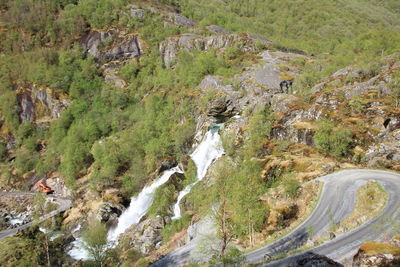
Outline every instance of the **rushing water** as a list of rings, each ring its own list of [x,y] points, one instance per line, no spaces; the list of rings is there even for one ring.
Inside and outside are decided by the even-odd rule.
[[[154,195],[157,189],[162,185],[166,183],[173,174],[177,172],[182,173],[178,166],[164,172],[160,178],[150,185],[143,188],[143,190],[136,196],[132,197],[129,207],[122,213],[118,220],[117,225],[109,230],[108,235],[108,241],[110,241],[110,247],[116,244],[118,240],[119,235],[123,233],[128,228],[132,225],[139,223],[140,219],[145,215],[152,204]],[[72,244],[72,249],[67,252],[73,258],[77,260],[86,260],[90,258],[87,252],[84,247],[84,240],[81,238],[77,238]]]
[[[117,241],[119,235],[132,225],[139,223],[140,219],[146,214],[153,202],[153,198],[157,188],[166,183],[173,174],[177,172],[182,173],[178,166],[171,169],[166,171],[165,171],[161,177],[155,182],[149,186],[145,187],[136,197],[132,197],[130,205],[127,210],[125,210],[119,218],[117,226],[109,231],[108,236],[108,241]]]
[[[171,219],[177,219],[181,218],[180,201],[191,191],[192,187],[202,180],[205,176],[209,167],[213,162],[224,154],[224,150],[222,146],[222,142],[220,136],[218,132],[221,125],[217,125],[207,132],[202,141],[195,150],[190,156],[196,165],[197,169],[196,181],[192,183],[187,186],[179,193],[178,197],[177,202],[174,206],[174,215]]]
[[[158,188],[167,182],[172,175],[177,172],[182,173],[178,166],[164,172],[160,178],[150,185],[143,188],[143,190],[136,196],[132,197],[129,207],[125,210],[119,218],[117,225],[109,230],[108,235],[108,240],[110,243],[110,247],[117,244],[119,235],[125,232],[131,225],[139,223],[141,219],[147,212],[153,202],[154,195],[157,189]],[[196,165],[197,169],[196,181],[184,188],[184,190],[179,193],[177,202],[174,206],[174,214],[173,219],[178,219],[181,217],[180,202],[190,191],[192,187],[204,178],[210,165],[217,159],[223,155],[224,153],[220,136],[218,132],[221,125],[217,125],[207,132],[202,141],[190,156]],[[84,260],[91,259],[84,247],[84,242],[82,238],[77,238],[72,244],[72,249],[67,252],[73,258],[77,260]]]

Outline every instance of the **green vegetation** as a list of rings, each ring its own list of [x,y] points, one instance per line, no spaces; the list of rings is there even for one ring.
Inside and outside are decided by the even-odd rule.
[[[188,227],[191,221],[191,217],[185,214],[183,214],[181,218],[177,220],[175,220],[168,224],[162,229],[161,234],[164,241],[165,242],[169,241],[173,236],[174,234],[179,232],[183,230],[186,227]]]
[[[39,231],[37,227],[33,227],[32,229],[26,230],[14,236],[6,238],[0,241],[0,262],[1,266],[9,267],[18,266],[22,267],[29,266],[59,266],[66,262],[65,255],[62,248],[63,246],[62,241],[57,239],[52,242],[46,242],[47,238],[45,234]]]
[[[323,152],[337,158],[345,157],[349,155],[349,149],[352,143],[352,134],[348,129],[338,126],[336,128],[333,122],[326,120],[321,120],[315,135],[315,140],[317,148]]]
[[[229,0],[161,0],[182,9],[182,14],[198,22],[197,28],[177,27],[165,24],[167,8],[160,12],[145,9],[143,18],[134,18],[129,7],[133,2],[126,0],[0,0],[0,155],[1,185],[28,190],[34,177],[45,177],[57,173],[75,193],[79,192],[77,179],[85,177],[93,193],[101,193],[110,188],[118,188],[125,200],[139,192],[154,176],[154,172],[162,161],[169,159],[179,160],[190,152],[199,116],[219,92],[210,90],[206,95],[196,87],[205,75],[219,75],[239,92],[242,81],[231,78],[258,60],[255,54],[243,52],[241,44],[226,49],[203,51],[180,50],[173,69],[166,69],[159,51],[159,43],[168,37],[189,32],[202,35],[211,34],[205,28],[212,23],[237,33],[244,32],[258,34],[274,41],[270,49],[306,54],[310,57],[294,59],[290,64],[296,67],[301,74],[295,78],[294,91],[303,95],[304,106],[314,99],[310,89],[324,78],[341,68],[350,65],[358,65],[361,74],[356,80],[361,82],[383,72],[377,60],[400,51],[400,5],[397,0],[341,0],[335,1],[319,0]],[[259,107],[254,110],[245,110],[241,116],[248,118],[247,124],[239,129],[238,136],[223,135],[223,142],[228,155],[220,159],[210,183],[198,183],[186,198],[186,207],[194,208],[165,227],[161,232],[165,243],[200,216],[212,213],[218,224],[218,236],[223,242],[217,258],[229,263],[238,256],[238,252],[229,250],[228,243],[236,238],[245,246],[254,246],[256,234],[266,229],[269,212],[269,204],[261,200],[268,188],[281,185],[288,198],[296,199],[302,191],[291,167],[271,169],[272,178],[263,177],[268,156],[272,151],[282,157],[291,152],[292,144],[288,141],[270,141],[275,116],[269,109]],[[0,248],[0,265],[21,266],[59,265],[56,247],[39,233],[30,232],[12,238]],[[323,119],[315,130],[315,145],[320,152],[338,159],[350,158],[352,148],[371,140],[367,129],[358,140],[353,140],[353,133],[363,128],[361,124],[349,129],[335,121]],[[115,32],[117,37],[109,37],[99,43],[99,49],[108,49],[123,41],[125,34],[138,37],[143,53],[139,58],[110,62],[93,58],[80,44],[90,31]],[[190,160],[184,177],[173,183],[168,183],[158,189],[149,216],[169,216],[178,191],[196,179],[196,167]],[[57,119],[35,117],[44,110],[39,107],[32,120],[21,114],[35,88],[45,89],[55,99],[68,102],[68,106]],[[113,258],[112,251],[105,253],[106,233],[104,225],[94,221],[84,236],[95,262],[89,264],[100,265]],[[351,98],[343,114],[362,117],[367,109],[371,99],[362,96]],[[386,70],[394,78],[389,82],[394,109],[400,106],[400,75]],[[105,81],[107,67],[114,68],[117,75],[124,80],[127,86],[119,87]],[[38,196],[37,214],[44,214],[46,207]],[[132,251],[126,258],[133,263],[138,260],[138,252]],[[156,1],[139,1],[136,5],[161,5]],[[345,77],[340,83],[346,84],[356,79]],[[149,263],[144,258],[137,265]],[[304,157],[315,151],[302,152]]]
[[[394,1],[361,0],[333,1],[304,0],[288,1],[274,0],[270,1],[260,0],[234,1],[206,0],[197,1],[191,0],[178,1],[184,14],[197,21],[202,26],[215,24],[236,32],[249,32],[262,35],[274,41],[275,49],[305,53],[316,55],[316,60],[305,64],[305,69],[302,75],[296,79],[295,90],[305,93],[322,78],[345,66],[355,63],[362,65],[379,56],[389,55],[400,50],[400,24],[398,3]],[[173,0],[167,2],[178,4]]]
[[[301,186],[299,182],[294,176],[293,174],[289,173],[287,175],[286,173],[282,179],[282,183],[284,187],[286,193],[290,198],[294,199],[298,196],[299,190],[301,187]]]
[[[92,220],[89,224],[88,228],[84,234],[83,237],[85,249],[87,250],[89,254],[97,264],[97,265],[102,267],[107,257],[107,250],[109,245],[107,241],[107,228],[100,222],[96,220]]]
[[[173,203],[175,199],[175,193],[178,191],[173,184],[168,184],[170,185],[163,186],[157,189],[153,202],[153,203],[148,212],[149,216],[161,215],[162,216],[171,216],[170,208]]]

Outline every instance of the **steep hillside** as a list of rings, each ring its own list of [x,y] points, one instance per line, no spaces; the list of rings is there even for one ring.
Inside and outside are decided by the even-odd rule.
[[[23,264],[31,258],[34,265],[75,264],[66,252],[82,240],[93,245],[106,246],[108,229],[114,230],[120,216],[127,213],[129,204],[139,203],[143,214],[135,215],[138,221],[125,226],[117,244],[106,253],[98,249],[94,264],[117,265],[146,264],[194,240],[205,244],[204,253],[191,257],[194,261],[238,259],[239,252],[274,240],[300,224],[310,213],[317,200],[320,185],[308,181],[343,168],[378,168],[399,171],[400,87],[400,7],[396,1],[359,0],[345,1],[231,1],[213,0],[209,1],[45,0],[0,1],[0,185],[3,190],[34,191],[38,182],[43,181],[61,195],[73,199],[73,207],[44,227],[65,234],[52,243],[36,228],[0,242],[6,242],[0,261],[13,265]],[[21,254],[28,244],[33,244],[44,252]],[[212,234],[210,241],[198,239],[204,229]],[[294,81],[293,86],[282,86],[281,81]],[[216,240],[216,247],[209,245]]]

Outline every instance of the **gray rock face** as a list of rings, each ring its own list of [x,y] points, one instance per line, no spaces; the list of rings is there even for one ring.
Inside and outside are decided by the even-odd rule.
[[[176,13],[171,13],[167,15],[168,20],[172,25],[180,27],[183,26],[192,27],[196,26],[197,23],[188,19],[188,18],[180,14]]]
[[[115,85],[113,86],[123,88],[126,86],[126,82],[121,78],[118,75],[117,69],[115,68],[106,66],[103,72],[104,77],[105,81],[109,83]],[[106,63],[105,65],[107,65]]]
[[[368,167],[393,167],[393,162],[400,162],[400,128],[390,132],[390,129],[382,131],[384,132],[378,136],[376,144],[370,146],[366,152],[366,161]]]
[[[39,88],[35,86],[31,88],[23,89],[18,91],[17,98],[20,112],[19,115],[22,122],[28,121],[33,122],[38,119],[45,119],[50,120],[59,118],[61,116],[61,112],[69,106],[69,102],[67,99],[63,99],[58,95],[50,90]]]
[[[27,122],[25,121],[33,122],[35,119],[35,110],[31,94],[27,93],[25,93],[17,95],[17,99],[20,109],[20,118],[22,122]]]
[[[218,49],[240,45],[243,51],[252,51],[256,50],[255,45],[257,41],[265,43],[265,45],[269,45],[271,43],[255,36],[247,34],[223,34],[204,37],[194,34],[185,33],[187,34],[184,34],[168,38],[163,42],[159,45],[159,49],[162,55],[164,63],[167,68],[171,68],[176,62],[178,53],[182,49],[186,49],[187,51],[200,50],[206,51],[212,49]]]
[[[166,224],[170,222],[170,218],[162,218],[161,216],[157,216],[157,217],[145,220],[136,225],[129,228],[125,234],[125,238],[127,238],[131,247],[136,250],[141,252],[141,253],[146,255],[153,249],[157,246],[159,246],[162,240],[161,231]]]
[[[219,26],[215,25],[210,25],[205,28],[214,34],[228,34],[231,32]]]
[[[177,161],[176,163],[175,159],[172,159],[170,160],[167,159],[163,161],[162,160],[161,165],[158,170],[158,173],[162,173],[163,171],[168,170],[176,166],[177,166]]]
[[[88,34],[86,37],[82,38],[80,42],[85,46],[87,50],[94,58],[109,61],[124,59],[139,57],[142,53],[141,46],[139,40],[136,36],[127,36],[119,35],[115,30],[111,30],[107,32],[100,32],[94,31]],[[112,46],[112,48],[104,50],[101,49],[101,45],[107,38],[111,38],[115,41],[113,42],[118,44]]]
[[[339,70],[335,73],[326,81],[316,85],[311,89],[312,93],[317,93],[321,92],[324,88],[331,87],[336,87],[344,82],[348,81],[346,86],[341,86],[339,90],[343,91],[344,95],[347,99],[364,94],[368,92],[375,91],[381,96],[385,96],[390,95],[392,90],[387,85],[390,80],[390,76],[387,74],[383,75],[381,74],[374,76],[373,75],[372,71],[365,71],[357,69],[353,66],[350,66],[343,69]]]
[[[64,181],[59,177],[53,177],[45,179],[44,183],[54,190],[54,195],[58,195],[60,196],[69,198],[72,197],[72,193],[71,190],[66,187]]]
[[[130,8],[129,13],[131,17],[139,21],[144,21],[145,17],[145,10],[141,9],[136,5],[130,5],[129,8]]]
[[[281,126],[274,127],[272,130],[272,137],[278,140],[286,140],[307,145],[311,145],[310,146],[314,144],[314,131],[310,129],[297,129],[293,127],[279,125]]]
[[[310,145],[314,145],[314,127],[310,121],[321,119],[323,111],[315,106],[305,109],[300,98],[291,94],[284,94],[280,92],[279,83],[280,74],[278,70],[277,66],[283,63],[289,58],[295,58],[299,56],[289,53],[263,51],[260,55],[264,61],[264,65],[249,69],[241,75],[234,78],[236,81],[235,87],[231,84],[225,85],[220,77],[214,76],[208,76],[203,79],[198,87],[206,94],[211,94],[215,97],[207,104],[205,114],[207,115],[198,117],[198,126],[196,132],[203,133],[201,127],[206,128],[221,119],[224,121],[228,118],[235,116],[235,119],[230,120],[228,124],[233,123],[242,126],[244,122],[239,116],[243,111],[250,112],[257,110],[265,106],[269,106],[271,111],[281,115],[274,126],[272,132],[272,137],[279,140],[286,140],[303,144]],[[234,136],[238,137],[241,135],[236,128],[229,131],[234,132]],[[289,71],[294,76],[298,71],[294,69]],[[320,104],[326,104],[324,99]]]
[[[291,107],[290,108],[290,104],[299,100],[299,98],[293,95],[283,94],[277,94],[273,96],[271,100],[271,110],[275,112],[284,112],[288,111]]]
[[[220,77],[206,76],[202,81],[198,87],[206,93],[213,93],[218,96],[214,98],[214,100],[207,105],[207,116],[214,117],[218,119],[221,119],[233,116],[239,114],[242,108],[242,97],[239,92],[235,91],[231,88],[223,84],[218,78]]]
[[[101,42],[108,38],[112,38],[115,34],[115,31],[111,30],[110,31],[104,32],[93,31],[91,32],[86,36],[80,40],[80,43],[85,46],[87,50],[93,57],[97,58],[99,54],[99,46]]]
[[[111,61],[115,60],[132,58],[139,57],[141,54],[141,50],[139,42],[137,37],[132,37],[132,38],[116,46],[111,49],[101,53],[98,56],[99,59],[103,59],[106,61]]]
[[[122,213],[123,209],[121,206],[106,202],[106,203],[103,204],[98,211],[98,215],[97,216],[101,222],[107,223],[111,223],[115,222]]]

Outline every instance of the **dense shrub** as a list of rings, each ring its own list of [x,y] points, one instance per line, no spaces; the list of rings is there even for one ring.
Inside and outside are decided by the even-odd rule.
[[[352,143],[352,136],[351,132],[347,129],[339,126],[335,127],[334,123],[327,120],[321,120],[315,135],[315,142],[318,149],[327,154],[329,154],[337,158],[348,156],[350,152],[350,147]]]

